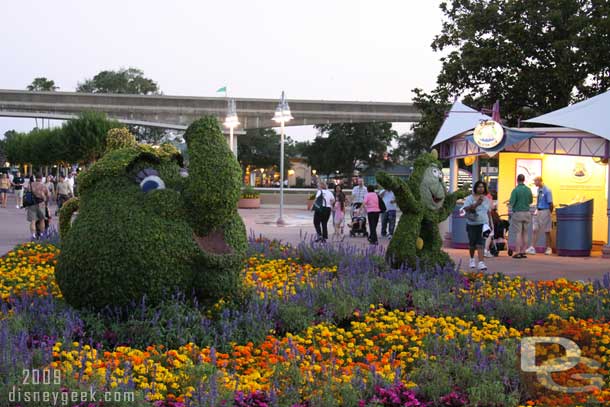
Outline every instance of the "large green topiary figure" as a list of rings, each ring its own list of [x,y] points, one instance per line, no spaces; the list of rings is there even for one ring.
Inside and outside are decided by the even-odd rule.
[[[448,195],[443,179],[441,163],[438,161],[436,151],[422,155],[415,160],[413,172],[407,182],[382,172],[376,173],[377,180],[385,189],[392,190],[395,194],[397,203],[402,213],[401,217],[387,251],[387,257],[394,267],[398,267],[405,264],[411,267],[416,267],[418,259],[423,267],[441,266],[453,263],[448,254],[442,251],[442,239],[439,232],[438,224],[447,218],[454,209],[457,200],[464,196],[463,190]]]
[[[57,282],[66,300],[75,307],[125,306],[146,296],[149,303],[155,303],[177,290],[189,292],[195,290],[201,300],[209,302],[236,294],[239,287],[239,274],[247,243],[245,228],[237,212],[240,177],[239,165],[230,150],[215,118],[202,118],[187,128],[186,138],[191,159],[188,177],[181,177],[179,163],[181,158],[176,149],[168,146],[156,149],[149,146],[131,146],[110,151],[78,178],[80,200],[64,207],[60,213],[62,244],[56,272]],[[79,213],[70,226],[70,218],[77,209]]]

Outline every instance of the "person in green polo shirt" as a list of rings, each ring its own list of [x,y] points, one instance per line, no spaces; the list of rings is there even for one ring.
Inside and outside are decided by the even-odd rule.
[[[531,222],[530,206],[533,201],[531,190],[524,184],[525,178],[524,174],[519,174],[517,178],[518,185],[513,190],[511,194],[509,204],[512,211],[510,222],[509,234],[514,235],[516,244],[514,258],[519,259],[526,258],[525,252],[526,252],[528,229]]]

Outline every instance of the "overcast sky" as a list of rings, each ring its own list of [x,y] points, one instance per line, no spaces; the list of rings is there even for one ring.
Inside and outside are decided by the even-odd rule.
[[[406,102],[411,100],[413,88],[433,89],[440,66],[440,55],[432,52],[430,43],[441,27],[441,14],[437,1],[378,0],[374,1],[336,0],[281,1],[277,0],[174,0],[108,0],[102,1],[52,0],[21,0],[4,2],[0,16],[0,89],[23,89],[37,76],[52,78],[62,91],[73,91],[79,81],[93,76],[101,70],[136,67],[158,83],[165,95],[214,96],[219,87],[227,85],[231,95],[239,97],[277,98],[284,88],[289,99],[311,99]],[[34,119],[0,118],[0,135],[11,128],[26,132],[34,126]],[[287,134],[302,140],[312,130],[289,128]]]

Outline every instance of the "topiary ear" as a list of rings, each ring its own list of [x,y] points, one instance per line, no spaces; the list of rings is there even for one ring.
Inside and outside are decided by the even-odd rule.
[[[432,149],[430,153],[434,159],[438,159],[439,155],[438,156],[438,151],[436,149]]]

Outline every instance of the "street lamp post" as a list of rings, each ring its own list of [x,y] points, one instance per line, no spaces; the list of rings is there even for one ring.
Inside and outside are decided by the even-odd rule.
[[[276,109],[272,120],[280,124],[281,129],[280,154],[281,154],[280,161],[280,213],[276,223],[279,225],[285,225],[286,223],[283,218],[284,194],[284,149],[285,127],[285,123],[293,119],[289,106],[286,100],[284,91],[282,91],[281,99]]]
[[[228,102],[227,115],[225,119],[224,126],[229,128],[229,132],[230,136],[229,139],[230,149],[237,157],[237,149],[234,149],[234,128],[240,124],[238,118],[236,111],[236,105],[234,99],[229,99]]]

